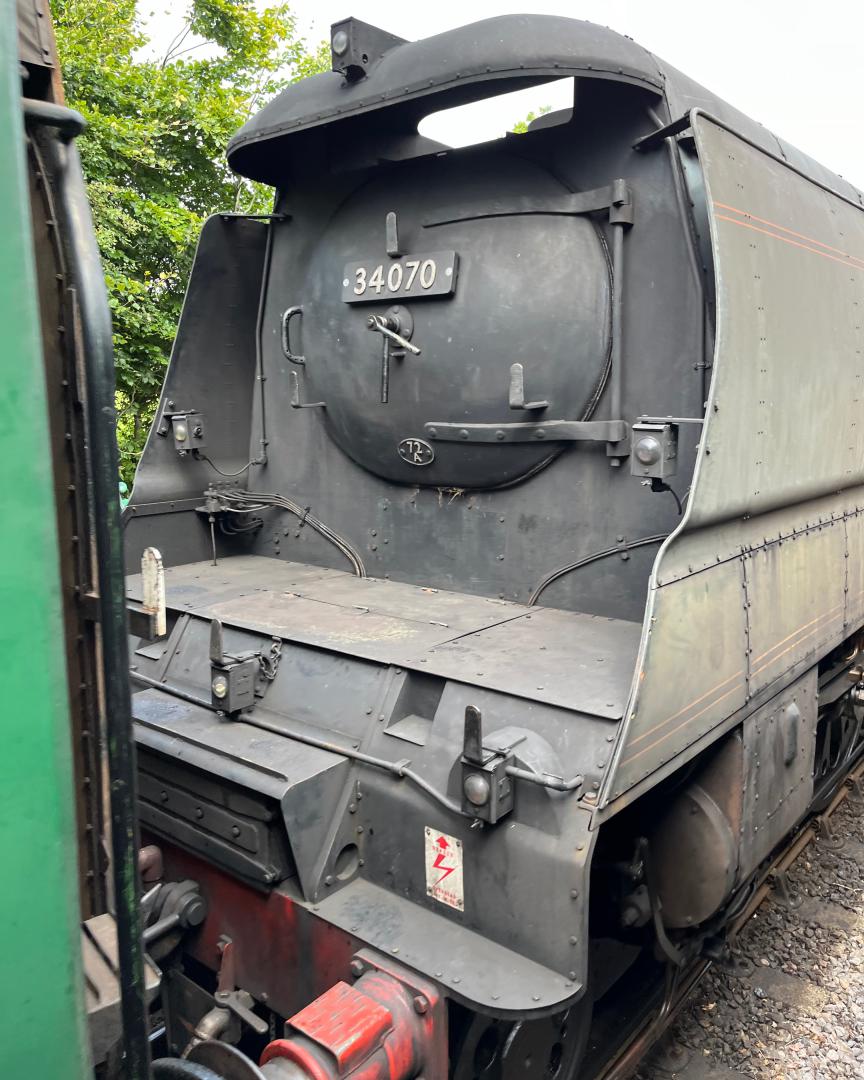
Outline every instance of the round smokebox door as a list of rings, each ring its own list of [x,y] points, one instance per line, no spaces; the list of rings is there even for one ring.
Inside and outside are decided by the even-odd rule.
[[[601,236],[587,217],[531,213],[494,216],[496,206],[510,208],[526,197],[564,200],[568,192],[538,164],[493,154],[431,158],[383,170],[346,200],[322,233],[309,262],[303,306],[304,382],[308,399],[327,402],[322,418],[335,442],[360,465],[392,482],[482,489],[513,482],[550,460],[567,444],[510,441],[506,425],[539,420],[583,420],[596,399],[608,366],[611,283]],[[476,425],[494,425],[506,434],[491,442],[477,441]],[[514,365],[521,365],[521,385],[523,406],[514,409]]]

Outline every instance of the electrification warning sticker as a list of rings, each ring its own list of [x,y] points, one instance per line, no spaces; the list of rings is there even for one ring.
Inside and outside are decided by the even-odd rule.
[[[460,911],[464,911],[463,865],[462,841],[433,829],[425,827],[425,866],[427,895]]]

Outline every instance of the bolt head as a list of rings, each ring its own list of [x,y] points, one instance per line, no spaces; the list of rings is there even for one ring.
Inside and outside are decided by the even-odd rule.
[[[349,969],[352,975],[356,978],[358,978],[363,975],[365,968],[363,963],[360,959],[355,959],[350,962]]]
[[[421,1015],[425,1014],[428,1010],[429,1003],[425,997],[421,995],[418,995],[413,998],[413,1005],[416,1012]]]

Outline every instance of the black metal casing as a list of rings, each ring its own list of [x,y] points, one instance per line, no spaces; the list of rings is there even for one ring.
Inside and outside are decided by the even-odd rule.
[[[147,749],[148,793],[163,770],[184,821],[172,833],[169,814],[146,808],[158,836],[295,905],[306,929],[324,923],[355,941],[393,952],[471,1009],[512,1018],[552,1013],[583,996],[588,979],[589,885],[598,827],[743,720],[749,720],[735,765],[743,776],[763,746],[762,715],[798,718],[802,753],[813,746],[816,683],[798,666],[721,706],[749,662],[729,613],[747,609],[748,577],[716,539],[707,516],[684,539],[700,548],[663,578],[657,567],[689,523],[688,493],[711,450],[702,430],[725,402],[708,409],[718,322],[713,220],[690,118],[663,131],[691,109],[707,109],[755,153],[779,154],[809,182],[829,185],[860,205],[853,189],[628,40],[594,25],[550,17],[506,16],[409,43],[352,21],[334,27],[334,70],[291,86],[248,123],[228,147],[231,167],[276,188],[274,213],[263,220],[217,214],[204,227],[160,407],[136,477],[125,530],[131,573],[148,543],[158,545],[168,565],[169,636],[162,642],[133,641],[138,741]],[[564,77],[573,79],[573,108],[541,118],[526,133],[454,151],[417,134],[424,115],[484,97]],[[224,668],[207,649],[213,624],[224,626],[226,656],[269,671],[237,708],[220,709],[210,683]],[[464,896],[441,899],[423,846],[437,833],[463,853]],[[772,829],[788,828],[809,796],[807,768],[793,754],[777,787],[796,795]],[[173,417],[206,416],[206,448],[179,453]],[[669,616],[655,621],[651,605],[683,581],[691,590]],[[659,458],[641,466],[630,458],[632,439],[656,435]],[[224,808],[233,802],[247,849],[233,848]],[[765,852],[752,842],[743,848],[742,881]],[[641,712],[634,705],[644,681],[662,699]],[[710,571],[726,568],[731,584],[700,588]],[[704,686],[722,661],[735,670],[719,687]],[[281,814],[291,858],[272,839]],[[267,820],[266,860],[251,852]],[[266,665],[272,640],[281,642],[278,669]],[[471,740],[472,715],[483,713],[483,736]],[[296,1003],[269,987],[272,1008]],[[709,627],[693,649],[687,627]],[[494,784],[495,802],[482,801],[485,780]],[[716,705],[709,729],[696,721]]]

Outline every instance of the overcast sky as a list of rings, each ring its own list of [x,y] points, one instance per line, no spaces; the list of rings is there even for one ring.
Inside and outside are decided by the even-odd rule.
[[[410,40],[499,14],[530,12],[570,16],[604,24],[626,34],[859,187],[864,187],[864,60],[864,3],[847,0],[825,0],[820,4],[775,0],[729,0],[714,6],[677,0],[591,0],[506,3],[502,0],[336,0],[296,0],[292,5],[301,32],[311,43],[328,37],[330,23],[352,15]],[[444,119],[423,125],[424,133],[455,145],[497,136],[532,109],[562,102],[552,89],[540,88],[523,92],[517,100],[490,105],[479,115]],[[156,47],[169,41],[185,5],[175,0],[169,6],[163,1],[145,22]]]

